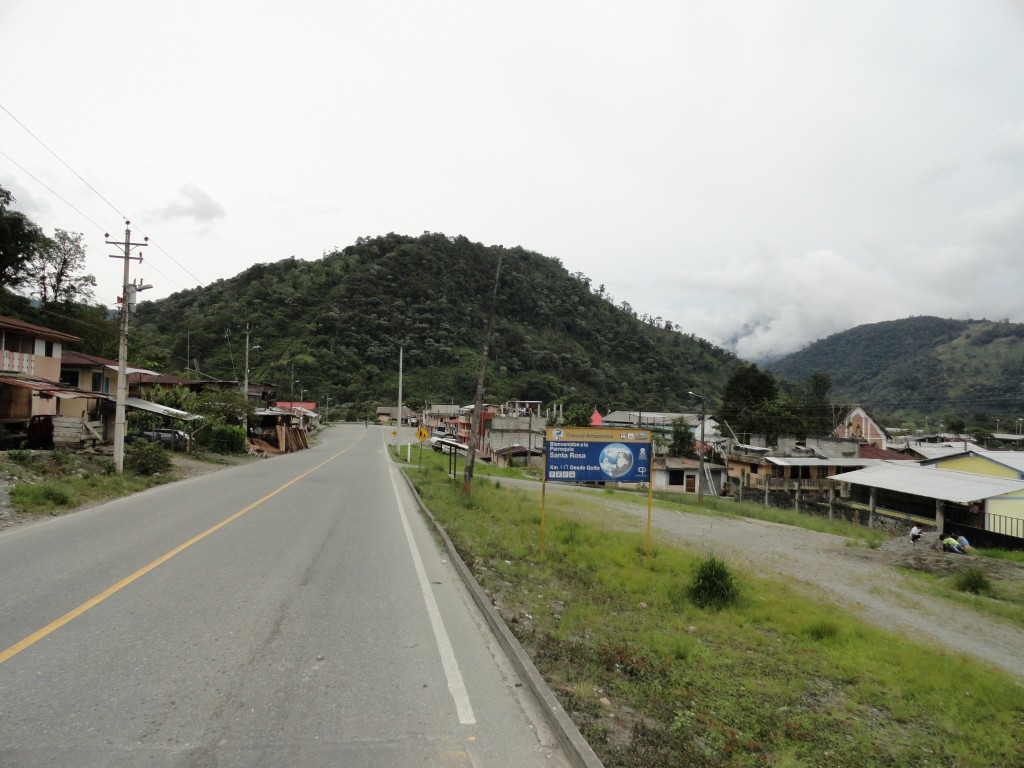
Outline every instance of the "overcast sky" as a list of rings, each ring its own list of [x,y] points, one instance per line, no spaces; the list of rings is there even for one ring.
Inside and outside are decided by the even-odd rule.
[[[143,297],[155,298],[236,275],[253,263],[316,258],[361,236],[430,231],[538,251],[587,276],[640,313],[661,317],[750,359],[782,354],[854,325],[915,315],[1024,320],[1024,0],[703,1],[631,2],[301,2],[0,0],[0,184],[16,195],[16,206],[51,233],[54,227],[83,232],[100,301],[114,304],[123,269],[102,235],[123,239],[125,215],[152,242],[131,272],[156,286]]]

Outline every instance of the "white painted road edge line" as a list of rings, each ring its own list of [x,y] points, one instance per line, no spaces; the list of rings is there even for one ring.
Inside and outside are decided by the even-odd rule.
[[[457,708],[460,724],[467,725],[475,724],[476,720],[458,664],[435,599],[419,553],[417,549],[395,478],[395,469],[389,466],[389,473],[401,520],[420,585],[426,608],[429,616],[447,680],[449,689]]]

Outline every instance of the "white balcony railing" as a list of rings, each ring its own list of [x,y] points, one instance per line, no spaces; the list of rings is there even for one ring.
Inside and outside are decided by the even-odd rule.
[[[33,375],[35,371],[35,355],[28,353],[13,352],[8,350],[2,350],[2,357],[0,357],[0,371],[21,373],[29,375]]]

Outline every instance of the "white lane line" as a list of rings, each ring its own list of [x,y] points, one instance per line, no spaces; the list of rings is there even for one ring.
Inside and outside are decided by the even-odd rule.
[[[422,593],[446,676],[449,690],[455,702],[459,717],[460,724],[466,725],[475,724],[476,720],[458,664],[435,599],[420,555],[417,549],[395,478],[396,469],[390,468],[390,476],[403,527],[419,581]]]

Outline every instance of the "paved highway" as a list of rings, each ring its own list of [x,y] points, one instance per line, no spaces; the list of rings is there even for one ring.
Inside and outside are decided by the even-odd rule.
[[[391,430],[359,425],[330,427],[310,450],[247,464],[167,486],[59,518],[13,528],[0,535],[0,767],[118,766],[518,766],[566,766],[568,761],[444,555],[431,536],[384,449]]]

